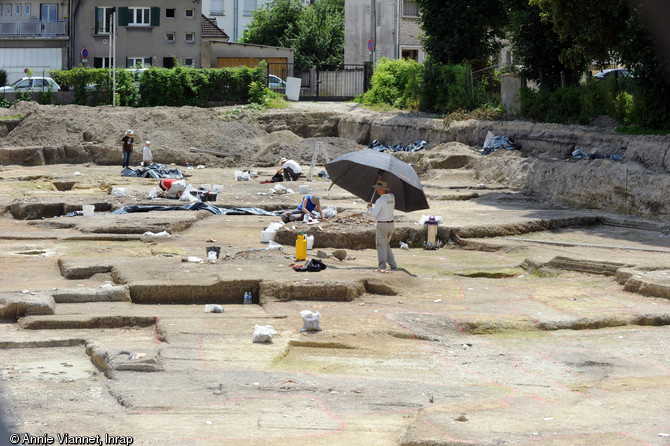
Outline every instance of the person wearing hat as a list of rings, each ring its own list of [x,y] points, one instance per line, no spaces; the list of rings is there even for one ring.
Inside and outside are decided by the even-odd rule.
[[[291,221],[303,220],[305,215],[311,216],[313,211],[315,208],[323,220],[324,219],[319,196],[315,194],[305,195],[300,205],[296,209],[287,211],[281,214],[281,218],[284,223],[288,223]]]
[[[374,205],[369,202],[367,206],[369,214],[376,219],[376,237],[375,241],[378,260],[378,266],[380,270],[386,270],[387,263],[393,271],[397,266],[393,253],[390,247],[390,242],[394,228],[394,213],[395,199],[394,194],[389,192],[388,183],[382,180],[378,180],[373,187],[379,196]]]
[[[129,129],[125,134],[121,141],[122,141],[122,149],[123,161],[122,168],[128,168],[130,160],[133,150],[134,140],[133,136],[133,131]]]
[[[142,162],[144,166],[147,166],[153,163],[153,158],[152,153],[150,147],[150,141],[146,141],[143,150],[143,160]]]
[[[285,181],[296,181],[300,177],[302,173],[302,169],[296,161],[285,158],[281,158],[280,162],[281,168],[277,171],[278,175],[283,173]]]

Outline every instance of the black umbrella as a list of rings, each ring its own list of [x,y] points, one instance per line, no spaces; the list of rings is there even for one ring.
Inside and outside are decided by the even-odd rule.
[[[368,149],[358,151],[345,154],[327,163],[325,167],[333,183],[352,193],[362,199],[371,202],[375,193],[373,186],[379,178],[387,182],[391,193],[395,195],[395,209],[406,212],[430,208],[428,204],[418,177],[412,166],[398,159],[393,155]]]

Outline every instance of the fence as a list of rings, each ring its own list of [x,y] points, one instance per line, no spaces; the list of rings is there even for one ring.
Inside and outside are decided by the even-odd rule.
[[[0,36],[4,37],[13,36],[67,36],[67,22],[63,21],[54,22],[44,21],[15,21],[13,22],[0,22]]]
[[[301,79],[300,99],[313,100],[349,100],[367,91],[372,73],[372,68],[370,64],[324,64],[311,67],[301,67],[295,64],[283,63],[268,63],[268,87],[272,90],[281,93],[285,93],[285,82],[288,76]],[[270,76],[278,76],[279,80]]]

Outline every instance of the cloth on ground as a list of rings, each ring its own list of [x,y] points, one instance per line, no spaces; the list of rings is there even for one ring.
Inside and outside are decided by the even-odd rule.
[[[301,272],[318,272],[328,267],[319,259],[311,259],[307,264],[303,265],[298,265],[292,268],[296,271]]]
[[[150,177],[158,179],[167,178],[183,179],[183,173],[178,169],[169,169],[163,164],[153,163],[148,166],[133,169],[129,167],[123,169],[120,176],[129,177],[141,177],[146,178]]]

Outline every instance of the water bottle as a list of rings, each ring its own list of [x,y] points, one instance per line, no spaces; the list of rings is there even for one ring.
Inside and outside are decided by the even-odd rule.
[[[244,296],[243,304],[252,304],[252,296],[251,292],[246,292],[245,291]]]

